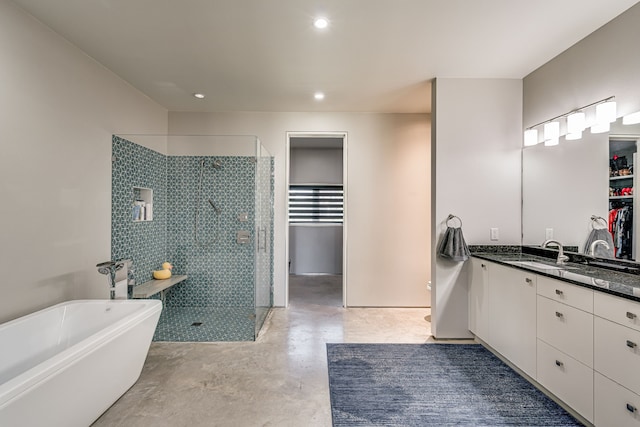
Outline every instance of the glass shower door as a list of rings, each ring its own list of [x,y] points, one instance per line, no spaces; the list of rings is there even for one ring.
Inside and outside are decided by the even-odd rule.
[[[273,159],[271,155],[262,145],[258,139],[256,145],[255,203],[255,317],[255,336],[257,336],[272,305],[273,297],[272,293],[273,261]]]

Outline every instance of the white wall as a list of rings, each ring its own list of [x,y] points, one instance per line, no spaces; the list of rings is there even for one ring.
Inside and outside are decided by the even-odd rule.
[[[343,229],[342,225],[309,225],[295,224],[289,226],[289,258],[291,262],[290,270],[291,274],[328,274],[341,275],[343,271]]]
[[[465,241],[470,245],[489,244],[520,245],[520,184],[522,129],[522,81],[501,79],[459,79],[437,78],[433,86],[432,171],[433,223],[434,245],[446,229],[445,220],[450,213],[462,218]],[[436,256],[434,246],[433,257],[434,280],[432,295],[432,333],[438,338],[469,338],[467,308],[467,263],[452,262]],[[499,241],[490,241],[490,230],[494,227],[499,229]]]
[[[296,184],[319,183],[326,184],[343,184],[343,149],[303,148],[292,148],[290,151],[290,184]]]
[[[610,96],[616,96],[619,116],[640,110],[640,56],[637,52],[640,38],[640,2],[627,11],[524,78],[524,108],[523,125],[527,127],[565,113],[577,108]]]
[[[3,153],[0,157],[0,264],[3,277],[0,286],[0,323],[64,300],[82,298],[108,298],[106,279],[97,273],[95,264],[110,259],[111,190],[111,135],[118,132],[141,133],[167,133],[167,112],[7,0],[0,0],[0,122]]]
[[[430,116],[423,114],[287,113],[204,113],[172,112],[168,116],[170,134],[256,134],[275,159],[275,194],[274,303],[282,307],[286,300],[285,279],[287,264],[285,253],[286,220],[285,213],[286,199],[285,176],[286,132],[348,132],[347,253],[347,304],[351,306],[424,306],[429,304],[429,296],[426,285],[430,277],[430,190],[428,185],[430,177]]]

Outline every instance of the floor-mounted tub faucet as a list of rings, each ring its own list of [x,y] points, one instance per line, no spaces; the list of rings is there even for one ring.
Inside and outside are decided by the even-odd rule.
[[[124,267],[126,261],[107,261],[102,263],[97,264],[98,272],[107,276],[110,292],[110,299],[115,299],[116,283],[116,272]]]
[[[568,256],[564,255],[563,246],[559,241],[551,239],[547,240],[542,243],[542,248],[547,248],[548,245],[553,243],[557,245],[559,249],[558,256],[556,262],[556,264],[561,265],[565,265],[569,258]]]

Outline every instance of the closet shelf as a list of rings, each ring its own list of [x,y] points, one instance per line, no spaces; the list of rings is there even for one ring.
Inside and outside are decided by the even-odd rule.
[[[610,200],[631,199],[633,199],[633,196],[610,196],[609,199]]]
[[[629,179],[633,179],[633,175],[627,175],[623,176],[613,176],[609,178],[611,181],[616,180]]]

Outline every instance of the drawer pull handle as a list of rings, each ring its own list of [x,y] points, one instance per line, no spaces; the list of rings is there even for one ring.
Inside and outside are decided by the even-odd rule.
[[[528,284],[532,283],[532,279],[531,278],[527,278],[525,279],[526,283],[530,283]]]
[[[558,360],[555,361],[556,366],[561,367],[563,367],[564,363]]]
[[[556,317],[561,318],[563,318],[563,313],[556,311],[555,313]]]
[[[626,315],[626,317],[632,320],[636,319],[637,315],[631,312],[627,312]]]
[[[632,348],[636,348],[637,346],[637,344],[629,340],[627,340],[626,343],[627,347]]]
[[[629,412],[634,413],[637,411],[637,408],[632,405],[627,403],[626,406],[626,408]]]
[[[558,289],[555,290],[556,295],[563,295],[563,291]]]

